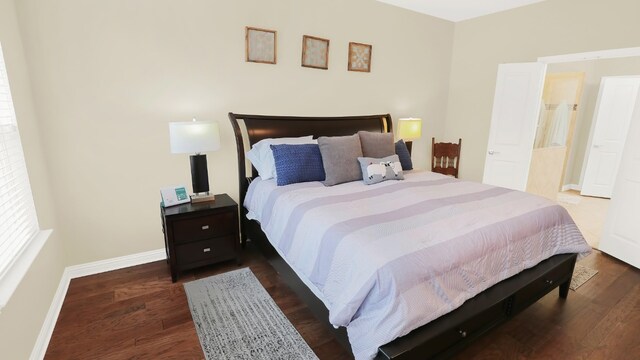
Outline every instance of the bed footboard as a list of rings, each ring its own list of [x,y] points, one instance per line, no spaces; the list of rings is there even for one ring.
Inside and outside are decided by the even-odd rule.
[[[566,298],[577,255],[578,254],[562,254],[551,257],[535,266],[497,284],[467,301],[459,308],[408,334],[380,348],[377,359],[410,359],[447,358],[458,352],[491,329],[504,322],[519,313],[559,286],[560,298]]]

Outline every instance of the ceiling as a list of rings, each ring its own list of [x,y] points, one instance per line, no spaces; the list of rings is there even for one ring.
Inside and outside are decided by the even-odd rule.
[[[540,2],[545,0],[378,0],[378,1],[425,14],[451,21],[456,22],[486,15],[535,3]]]

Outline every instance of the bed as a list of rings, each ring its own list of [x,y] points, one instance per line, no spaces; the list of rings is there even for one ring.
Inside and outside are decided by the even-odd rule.
[[[558,286],[561,298],[566,298],[576,258],[588,254],[590,249],[564,209],[541,198],[511,190],[458,180],[428,172],[408,173],[405,181],[390,181],[368,187],[359,181],[326,188],[319,182],[295,184],[278,188],[273,180],[261,180],[252,166],[248,175],[245,153],[252,145],[265,138],[351,135],[361,130],[384,133],[392,130],[391,115],[335,117],[305,117],[242,115],[229,113],[235,134],[238,156],[240,199],[244,205],[241,225],[243,246],[247,239],[255,242],[286,282],[305,301],[320,320],[331,326],[340,342],[351,351],[357,359],[416,359],[448,357],[493,327],[507,320]]]

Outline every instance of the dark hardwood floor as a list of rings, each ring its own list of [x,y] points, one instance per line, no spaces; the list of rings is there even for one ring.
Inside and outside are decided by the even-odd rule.
[[[239,268],[232,262],[183,274],[178,283],[172,283],[167,263],[162,261],[72,280],[46,354],[47,359],[202,359],[203,355],[187,304],[182,283]],[[579,263],[600,270],[599,274],[576,291],[570,291],[567,301],[559,299],[557,289],[525,311],[487,334],[458,355],[456,359],[640,359],[640,342],[637,337],[640,326],[640,271],[597,251]],[[258,252],[249,245],[243,254],[243,268],[248,265],[282,310],[320,359],[347,359],[351,356],[343,350],[325,326],[313,317],[311,312],[281,280],[276,272]]]

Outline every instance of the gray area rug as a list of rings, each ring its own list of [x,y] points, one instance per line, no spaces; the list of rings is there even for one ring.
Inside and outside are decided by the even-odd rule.
[[[578,264],[576,264],[574,270],[571,281],[570,285],[570,289],[574,291],[585,283],[598,273],[598,271]]]
[[[190,282],[184,284],[193,320],[205,355],[207,359],[318,359],[313,352],[266,291],[249,268],[245,268]]]

